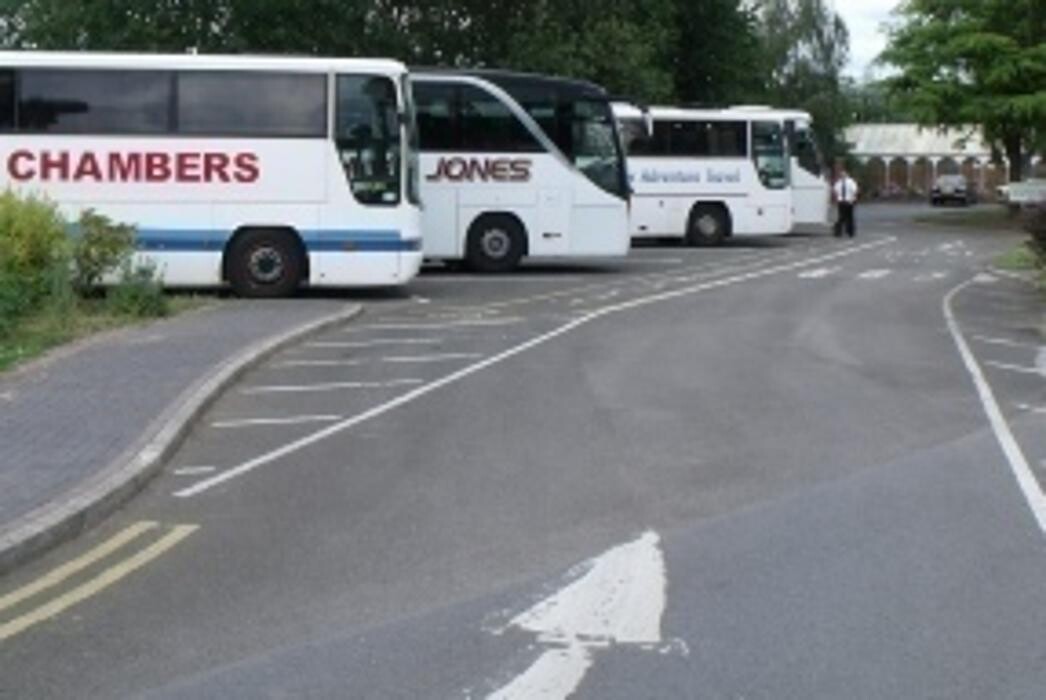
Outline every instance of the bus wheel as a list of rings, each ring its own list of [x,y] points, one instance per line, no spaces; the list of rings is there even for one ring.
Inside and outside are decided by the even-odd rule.
[[[305,265],[304,256],[300,243],[290,232],[274,230],[249,230],[238,235],[227,251],[227,277],[235,293],[241,297],[264,298],[292,296],[298,288],[302,278]]]
[[[687,242],[693,246],[709,247],[721,245],[727,236],[729,228],[729,221],[726,213],[720,205],[697,205],[691,213],[687,235]]]
[[[482,215],[470,227],[467,240],[466,260],[471,269],[481,272],[505,272],[516,268],[523,256],[524,248],[524,233],[521,225],[513,217],[502,215]]]

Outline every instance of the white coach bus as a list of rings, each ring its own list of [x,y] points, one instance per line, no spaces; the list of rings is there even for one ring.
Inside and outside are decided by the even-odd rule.
[[[365,287],[404,284],[415,276],[422,262],[417,166],[411,138],[414,122],[405,65],[394,61],[378,60],[23,52],[0,52],[0,186],[47,196],[73,221],[86,207],[136,228],[138,257],[153,262],[166,285],[200,287],[228,284],[245,297],[291,295],[300,285]]]
[[[630,227],[633,238],[681,237],[691,245],[714,246],[732,236],[785,234],[791,231],[793,224],[789,157],[783,120],[777,116],[744,109],[700,109],[657,107],[646,109],[620,103],[613,106],[624,138],[633,195]]]
[[[514,269],[523,257],[622,256],[629,252],[628,209],[629,191],[622,148],[607,95],[601,88],[586,82],[498,71],[414,70],[411,77],[418,118],[422,174],[424,249],[426,258],[465,262],[473,269],[490,273]]]
[[[813,128],[813,118],[805,111],[754,106],[734,108],[782,120],[790,158],[789,171],[793,208],[793,228],[809,225],[824,225],[828,223],[831,204],[829,172],[818,147]]]

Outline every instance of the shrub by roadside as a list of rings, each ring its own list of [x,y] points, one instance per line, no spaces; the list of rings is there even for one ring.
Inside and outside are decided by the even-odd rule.
[[[95,331],[124,324],[137,319],[165,316],[171,312],[171,300],[164,294],[155,268],[135,264],[133,256],[135,233],[132,227],[116,223],[88,209],[71,228],[51,202],[33,197],[21,197],[8,191],[0,194],[0,371],[56,345]]]

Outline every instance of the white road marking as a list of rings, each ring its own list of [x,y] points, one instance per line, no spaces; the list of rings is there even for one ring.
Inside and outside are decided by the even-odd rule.
[[[1020,403],[1015,406],[1020,410],[1032,413],[1041,414],[1046,414],[1046,406],[1036,406],[1028,404]]]
[[[322,422],[332,422],[343,419],[342,415],[302,415],[288,417],[260,418],[227,420],[212,422],[210,427],[220,429],[231,429],[245,427],[295,425]]]
[[[582,565],[585,573],[564,588],[512,619],[505,629],[513,627],[536,634],[539,643],[549,647],[529,668],[500,689],[488,695],[488,700],[516,700],[526,698],[565,699],[575,692],[594,661],[595,651],[613,645],[636,645],[653,651],[662,643],[661,622],[666,603],[667,575],[658,533],[647,532],[637,540],[614,548]]]
[[[336,348],[355,349],[361,349],[384,346],[407,345],[433,345],[442,343],[443,339],[429,338],[381,338],[365,341],[315,341],[306,343],[305,347],[320,349],[332,349]]]
[[[358,331],[371,330],[443,330],[447,329],[512,325],[520,323],[526,320],[520,317],[480,319],[467,319],[437,323],[378,323],[358,327]]]
[[[913,280],[917,282],[932,281],[942,280],[948,278],[950,273],[941,271],[934,271],[924,274],[917,275]]]
[[[353,359],[339,359],[335,360],[295,360],[283,361],[271,364],[270,367],[277,368],[323,367],[336,367],[357,366],[361,364],[363,360]]]
[[[1038,367],[1031,367],[1013,364],[990,360],[985,360],[983,364],[999,369],[1018,373],[1034,375],[1046,377],[1046,371]]]
[[[433,363],[460,360],[476,359],[483,356],[478,353],[446,353],[423,356],[393,356],[381,358],[381,362],[399,364],[410,364]]]
[[[241,393],[247,395],[272,394],[277,393],[297,393],[326,392],[353,389],[370,389],[391,388],[410,385],[423,384],[423,379],[400,379],[378,382],[363,382],[357,381],[333,382],[303,385],[267,385],[244,388]]]
[[[177,476],[194,476],[216,472],[218,467],[212,466],[187,466],[174,469],[172,473]]]
[[[982,343],[1007,347],[1028,349],[1026,348],[1030,348],[1038,350],[1040,346],[1035,344],[1012,340],[1013,339],[986,336],[980,335],[972,335],[972,339]]]
[[[838,272],[841,268],[837,267],[827,268],[822,267],[804,271],[799,273],[798,276],[801,279],[821,279]]]
[[[974,277],[972,281],[979,284],[992,284],[998,281],[997,277],[987,273],[979,273]]]
[[[431,304],[431,299],[415,295],[416,296],[412,296],[412,300],[419,304]]]
[[[358,414],[246,461],[221,473],[173,493],[178,497],[192,497],[232,479],[245,475],[258,468],[380,416],[485,369],[502,363],[526,351],[549,342],[582,326],[610,314],[643,307],[655,303],[679,298],[710,290],[722,288],[798,269],[867,251],[897,241],[894,236],[804,260],[768,266],[730,276],[713,279],[687,287],[665,291],[595,309],[558,327],[410,391]]]
[[[942,307],[949,330],[976,388],[984,410],[998,442],[1009,463],[1012,471],[1041,531],[1046,535],[1046,497],[1025,456],[1014,436],[996,400],[992,389],[964,337],[952,307],[953,299],[966,288],[977,282],[976,277],[952,289],[943,299]]]
[[[858,275],[858,279],[867,280],[875,280],[882,279],[892,274],[892,270],[888,269],[874,269],[863,272]]]

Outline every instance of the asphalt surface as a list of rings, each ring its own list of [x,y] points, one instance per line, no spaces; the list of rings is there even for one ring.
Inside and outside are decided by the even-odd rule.
[[[98,529],[0,582],[0,697],[282,697],[447,698],[539,695],[543,659],[577,674],[576,682],[545,674],[544,682],[586,698],[1042,697],[1046,673],[1046,542],[1034,514],[1034,490],[1006,456],[945,316],[950,311],[1034,477],[1046,479],[1046,363],[1042,299],[1020,282],[982,272],[994,255],[1017,242],[1015,236],[909,225],[910,208],[864,207],[856,242],[817,235],[759,240],[716,250],[646,245],[624,261],[535,266],[508,278],[429,271],[404,295],[365,295],[368,311],[359,321],[287,350],[249,374],[215,406],[151,488]],[[149,531],[23,599],[4,598],[143,522]],[[536,603],[573,585],[577,589],[555,634],[516,620]],[[589,595],[579,592],[605,568],[614,573]],[[1,639],[12,618],[35,623]],[[618,608],[619,591],[645,591]]]

